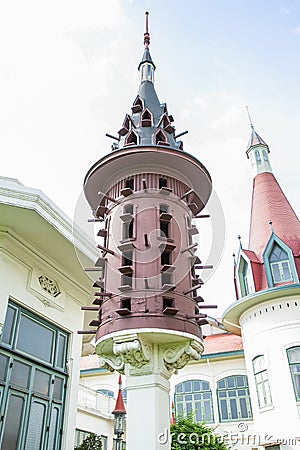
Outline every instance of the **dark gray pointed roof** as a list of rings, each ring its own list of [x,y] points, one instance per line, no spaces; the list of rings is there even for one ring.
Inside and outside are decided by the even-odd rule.
[[[145,48],[142,58],[142,59],[138,67],[139,70],[140,68],[140,67],[143,63],[148,62],[152,64],[155,70],[156,67],[155,64],[154,64],[150,54],[149,48]]]
[[[172,123],[174,118],[168,114],[166,104],[161,104],[155,90],[154,84],[154,73],[155,67],[149,51],[150,37],[148,31],[148,13],[146,13],[146,31],[144,41],[145,46],[142,59],[139,65],[140,77],[140,84],[137,96],[132,106],[132,113],[126,116],[122,127],[119,131],[119,142],[113,146],[113,150],[131,145],[135,147],[142,146],[165,146],[177,149],[182,150],[182,141],[176,141],[175,136],[175,128]]]
[[[154,117],[154,118],[158,119],[163,114],[164,110],[164,106],[162,105],[161,105],[154,87],[153,83],[149,81],[145,81],[140,84],[140,86],[138,92],[138,96],[142,99],[144,100],[144,104],[145,108],[149,108],[152,113],[153,113]]]

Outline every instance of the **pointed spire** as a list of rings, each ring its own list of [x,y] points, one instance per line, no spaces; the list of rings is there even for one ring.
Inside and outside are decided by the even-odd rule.
[[[118,147],[120,149],[129,145],[134,146],[154,146],[152,145],[166,146],[180,150],[183,150],[182,141],[176,140],[181,134],[176,136],[174,124],[170,123],[174,121],[173,116],[169,115],[166,103],[161,103],[155,90],[154,81],[154,76],[155,66],[152,60],[149,49],[150,42],[149,23],[149,13],[146,11],[146,24],[144,36],[144,51],[142,59],[138,67],[140,74],[140,83],[137,95],[132,106],[132,114],[126,116],[121,129],[119,130]]]
[[[147,49],[150,43],[150,36],[148,28],[148,20],[149,12],[145,12],[146,22],[144,37],[144,44],[146,49]]]
[[[149,49],[150,41],[150,35],[149,30],[148,19],[149,13],[147,12],[145,13],[146,19],[146,24],[144,36],[144,43],[145,47],[142,59],[138,67],[139,72],[140,70],[141,76],[141,83],[144,81],[149,81],[154,82],[154,71],[156,67],[155,66],[152,60]]]
[[[251,135],[247,147],[246,153],[248,159],[250,159],[252,167],[253,174],[254,178],[257,174],[267,172],[272,173],[272,170],[268,154],[270,153],[269,147],[266,143],[258,134],[255,130],[250,115],[248,105],[246,108],[250,124],[251,130]]]
[[[126,409],[124,403],[122,392],[122,379],[120,374],[118,383],[119,385],[119,389],[115,407],[113,413],[126,413]]]

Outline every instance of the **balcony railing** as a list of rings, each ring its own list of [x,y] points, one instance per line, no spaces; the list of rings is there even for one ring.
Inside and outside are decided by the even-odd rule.
[[[113,420],[112,412],[115,406],[115,399],[111,397],[100,392],[98,392],[88,387],[79,384],[78,399],[78,408],[105,418]]]

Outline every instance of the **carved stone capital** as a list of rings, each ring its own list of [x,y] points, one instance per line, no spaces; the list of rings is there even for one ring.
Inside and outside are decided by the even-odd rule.
[[[180,343],[170,346],[166,346],[163,352],[163,357],[164,363],[167,369],[171,373],[177,373],[179,369],[183,368],[189,361],[194,360],[199,360],[201,356],[203,350],[203,346],[199,342],[191,340],[189,344],[185,343],[184,344]]]
[[[160,375],[167,379],[174,373],[185,366],[190,360],[199,360],[203,350],[203,346],[201,341],[180,337],[174,341],[168,342],[170,335],[161,335],[161,341],[149,334],[129,333],[116,336],[112,336],[97,343],[96,348],[101,367],[104,367],[111,371],[116,370],[129,376],[135,376],[155,374]]]
[[[133,367],[140,368],[149,362],[151,357],[151,352],[150,345],[146,341],[139,338],[136,338],[132,340],[126,340],[125,342],[115,341],[113,345],[113,351],[116,356],[120,355],[123,359],[124,363],[132,366]]]

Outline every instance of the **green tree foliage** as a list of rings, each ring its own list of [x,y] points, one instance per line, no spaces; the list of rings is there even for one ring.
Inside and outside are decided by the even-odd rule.
[[[197,423],[191,416],[187,418],[180,418],[176,424],[172,424],[170,431],[172,439],[171,450],[227,450],[229,449],[218,435],[214,431],[214,430],[203,423]]]
[[[102,445],[101,436],[97,435],[98,434],[91,433],[82,443],[82,444],[74,448],[76,449],[73,450],[100,450],[102,449]]]

